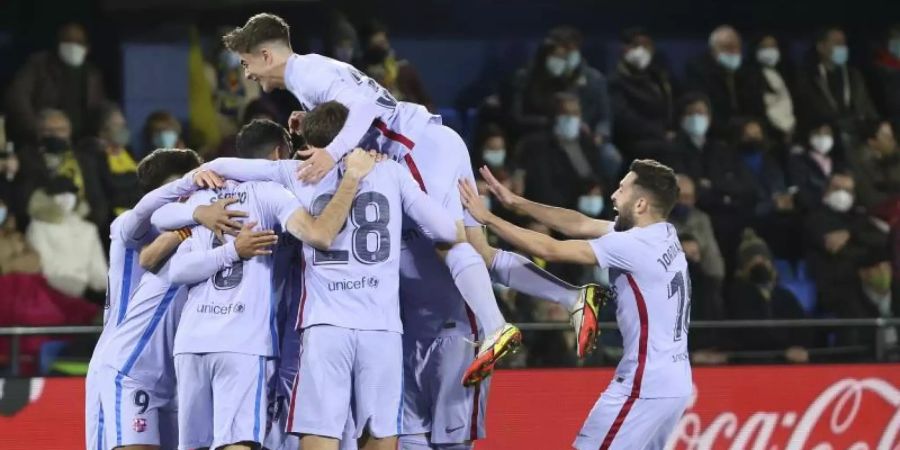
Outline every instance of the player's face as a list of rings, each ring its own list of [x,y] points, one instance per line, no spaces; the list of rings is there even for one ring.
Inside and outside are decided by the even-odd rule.
[[[614,227],[614,231],[625,231],[633,227],[635,223],[634,211],[636,200],[634,184],[634,180],[636,176],[633,172],[629,172],[621,181],[618,188],[612,195],[613,206],[617,212],[617,216],[615,220]]]
[[[266,75],[268,66],[265,52],[260,51],[253,53],[239,53],[245,76],[249,80],[259,82],[261,89],[265,92],[271,92],[274,88]]]

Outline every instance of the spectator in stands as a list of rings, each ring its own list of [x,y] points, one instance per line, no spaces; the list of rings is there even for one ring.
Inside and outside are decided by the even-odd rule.
[[[743,232],[742,241],[740,245],[735,279],[731,287],[726,306],[728,317],[732,319],[754,320],[771,319],[798,319],[806,317],[795,295],[778,285],[771,252],[765,242],[749,229]],[[797,363],[809,362],[809,355],[805,348],[809,345],[809,334],[802,329],[780,328],[765,328],[767,329],[743,330],[733,333],[732,338],[738,350],[769,350],[784,351],[784,357],[788,362]]]
[[[854,191],[856,187],[852,176],[847,173],[835,172],[830,178],[820,207],[807,216],[804,234],[807,240],[807,258],[811,275],[818,289],[820,308],[826,312],[838,313],[846,299],[854,297],[857,287],[857,273],[861,259],[873,248],[887,248],[888,238],[887,234],[872,223],[868,215],[855,205]]]
[[[115,104],[107,103],[98,111],[94,115],[98,121],[93,126],[93,137],[83,140],[78,146],[78,152],[99,155],[106,164],[105,170],[108,174],[108,184],[106,192],[110,207],[115,217],[134,206],[141,197],[137,176],[137,165],[128,148],[131,138],[126,120],[120,108]]]
[[[802,152],[791,155],[788,164],[788,170],[789,178],[798,189],[796,197],[797,206],[800,211],[807,212],[819,207],[830,178],[834,172],[840,172],[843,163],[839,155],[836,155],[836,143],[832,128],[828,122],[823,120],[813,123],[802,144]]]
[[[27,223],[27,216],[25,212],[25,206],[27,199],[24,195],[22,187],[24,182],[24,178],[19,159],[14,151],[9,151],[5,148],[0,148],[0,199],[4,199],[8,210],[8,214],[12,217],[16,218],[17,223]]]
[[[700,197],[703,198],[706,190],[710,188],[710,182],[707,176],[707,166],[711,158],[725,151],[717,140],[707,137],[711,116],[709,100],[704,94],[693,92],[687,94],[679,100],[677,113],[679,128],[668,153],[661,159],[677,173],[686,174],[699,183]]]
[[[700,255],[697,262],[702,262],[701,266],[703,274],[710,279],[710,283],[717,283],[719,289],[725,277],[725,264],[718,244],[715,237],[710,216],[695,206],[697,201],[695,183],[688,175],[678,174],[676,178],[679,190],[678,202],[673,209],[670,215],[670,222],[675,226],[679,233],[689,234],[699,247]],[[709,285],[710,290],[717,287]]]
[[[517,152],[520,162],[519,168],[525,171],[525,196],[535,201],[552,205],[574,209],[585,181],[600,178],[603,169],[599,157],[599,152],[588,130],[582,123],[580,103],[578,97],[570,94],[558,94],[556,111],[553,117],[554,126],[548,130],[535,132],[521,140]]]
[[[327,33],[325,34],[324,45],[324,55],[349,64],[354,65],[359,56],[358,35],[356,30],[353,26],[342,13],[335,11],[332,15]]]
[[[627,158],[648,158],[659,159],[666,150],[669,142],[675,137],[674,124],[674,104],[672,84],[669,73],[659,64],[654,61],[655,49],[653,40],[645,30],[637,28],[631,28],[622,33],[622,56],[610,78],[610,94],[612,98],[616,143]]]
[[[360,67],[366,74],[374,79],[391,92],[397,100],[421,104],[431,111],[435,111],[435,106],[427,92],[418,72],[412,64],[407,60],[399,58],[391,47],[386,27],[381,23],[372,19],[360,29],[360,37],[363,49]]]
[[[883,116],[892,122],[893,126],[900,126],[900,22],[891,27],[887,33],[883,47],[877,50],[874,63],[875,73],[874,82],[871,86],[873,96]]]
[[[679,232],[679,237],[688,265],[688,269],[690,277],[691,297],[690,317],[691,321],[711,321],[724,319],[723,306],[720,281],[709,276],[703,268],[704,262],[702,254],[701,244],[694,235]],[[725,354],[718,351],[726,346],[722,339],[725,334],[709,329],[691,330],[689,342],[692,353],[692,361],[699,364],[720,364],[727,361]]]
[[[41,269],[39,256],[26,240],[24,235],[17,229],[16,220],[7,204],[0,198],[0,275],[5,275],[11,273],[40,273]]]
[[[855,151],[849,152],[849,161],[853,169],[857,183],[858,202],[870,211],[893,222],[899,214],[895,212],[900,194],[900,154],[892,127],[888,121],[872,121],[862,124],[860,136],[863,144]]]
[[[57,38],[57,49],[53,51],[41,51],[31,56],[28,61],[16,74],[7,91],[6,108],[12,127],[14,140],[29,140],[37,133],[40,109],[51,108],[63,110],[72,122],[73,136],[78,139],[85,133],[90,117],[90,112],[99,106],[105,99],[104,85],[99,70],[85,60],[89,47],[86,31],[82,25],[75,23],[70,23],[60,27]]]
[[[585,181],[581,194],[578,198],[576,210],[590,217],[605,220],[614,220],[615,216],[615,211],[607,201],[607,197],[605,194],[604,184],[598,179],[590,179]]]
[[[110,210],[107,195],[109,185],[105,162],[100,154],[77,151],[73,148],[71,123],[65,113],[59,110],[45,109],[38,113],[37,147],[25,149],[21,152],[23,177],[23,193],[26,199],[30,199],[33,192],[49,179],[58,176],[66,177],[76,186],[79,202],[88,211],[88,218],[99,230],[108,228]]]
[[[167,111],[159,110],[152,113],[146,118],[143,130],[144,152],[139,157],[149,153],[158,148],[183,148],[185,143],[182,137],[182,128],[180,123],[177,118]]]
[[[256,119],[266,119],[271,120],[277,123],[279,121],[277,108],[266,99],[259,98],[248,103],[243,112],[241,126],[245,125]],[[218,146],[209,157],[210,160],[219,157],[237,157],[236,146],[237,131],[224,137]]]
[[[890,319],[900,317],[900,305],[898,301],[899,297],[895,295],[892,279],[890,256],[885,249],[872,249],[860,262],[858,270],[859,284],[857,295],[847,298],[839,305],[838,316],[844,318],[879,318]],[[872,330],[868,329],[854,329],[855,333],[849,333],[850,344],[873,345],[874,341]],[[884,338],[888,348],[898,347],[898,327],[886,327],[884,331]]]
[[[764,119],[769,135],[782,144],[791,143],[796,124],[794,108],[792,78],[788,75],[792,72],[778,41],[773,34],[763,34],[754,44],[752,50],[754,57],[749,59],[742,74],[744,83],[741,92],[744,97],[740,104],[745,105],[745,113]]]
[[[815,117],[824,117],[834,123],[842,142],[850,147],[856,143],[861,122],[875,118],[876,113],[861,73],[854,67],[848,64],[849,52],[845,35],[841,28],[831,27],[819,32],[816,37],[814,58],[801,70],[798,82],[798,106],[803,120],[810,120]]]
[[[225,136],[237,133],[240,126],[240,119],[249,103],[259,98],[261,94],[261,89],[259,83],[244,76],[243,69],[239,55],[220,45],[213,61],[204,61],[204,73],[211,87],[217,114],[217,121],[221,136]],[[232,28],[224,27],[215,36],[221,36],[229,32]]]
[[[727,126],[733,117],[743,115],[746,111],[745,106],[741,104],[744,85],[742,74],[739,70],[742,64],[742,58],[741,37],[735,29],[728,25],[721,25],[712,32],[709,38],[709,51],[689,63],[686,69],[685,83],[689,89],[704,92],[709,98],[713,113],[711,127],[711,134],[718,136],[724,135],[727,131]]]
[[[95,225],[83,219],[84,205],[78,199],[78,189],[68,177],[54,177],[32,194],[29,204],[29,213],[33,219],[27,230],[27,240],[37,251],[40,256],[42,271],[49,284],[55,289],[67,295],[92,299],[103,298],[106,286],[107,266],[102,245]]]

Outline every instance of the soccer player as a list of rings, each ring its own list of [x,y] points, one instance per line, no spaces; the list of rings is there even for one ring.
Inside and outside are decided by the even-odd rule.
[[[662,449],[685,409],[692,391],[691,371],[687,346],[690,303],[690,287],[686,261],[675,228],[666,220],[679,195],[674,173],[670,168],[652,160],[636,160],[611,197],[618,214],[615,222],[595,220],[574,211],[537,204],[516,196],[497,182],[485,167],[481,170],[491,190],[502,203],[525,213],[563,234],[591,239],[558,241],[549,236],[515,226],[490,213],[484,206],[469,180],[460,181],[461,200],[473,216],[515,247],[548,261],[596,265],[609,269],[611,282],[617,293],[617,320],[624,342],[624,353],[611,383],[595,404],[573,445],[577,449]]]
[[[328,101],[336,100],[349,107],[350,113],[344,126],[329,144],[304,151],[309,158],[301,167],[300,177],[307,182],[321,179],[347,150],[354,147],[368,134],[375,134],[381,151],[407,166],[423,190],[444,204],[457,220],[461,235],[480,249],[480,253],[469,242],[461,242],[442,252],[457,288],[480,321],[486,336],[465,378],[467,384],[477,383],[491,372],[497,360],[520,344],[521,334],[514,326],[506,323],[498,309],[485,263],[489,263],[499,281],[509,284],[516,290],[562,303],[573,313],[579,345],[578,354],[585,355],[596,331],[596,299],[586,290],[569,285],[539,270],[522,257],[508,252],[497,252],[488,246],[480,226],[469,218],[464,219],[454,181],[463,175],[471,178],[471,167],[465,143],[455,132],[441,124],[440,117],[431,114],[421,105],[396,101],[387,90],[351,66],[316,54],[298,55],[291,52],[289,26],[281,18],[271,14],[258,14],[223,38],[226,47],[240,55],[247,79],[257,80],[264,91],[287,88],[307,110]]]
[[[194,228],[192,236],[182,243],[171,262],[169,278],[174,283],[188,285],[188,297],[174,345],[175,367],[177,378],[179,449],[204,447],[234,449],[257,448],[263,441],[267,417],[266,383],[272,371],[271,359],[277,355],[279,342],[275,320],[277,298],[273,291],[273,259],[271,250],[258,246],[240,249],[237,241],[226,237],[224,242],[204,228]],[[284,187],[268,182],[226,183],[222,189],[198,191],[187,204],[205,203],[220,198],[235,198],[249,216],[242,233],[247,232],[258,224],[262,231],[253,232],[254,242],[272,245],[276,239],[273,230],[280,228],[286,230],[303,242],[322,249],[329,248],[345,221],[358,186],[374,165],[375,157],[357,149],[346,158],[340,183],[335,183],[333,196],[319,204],[323,209],[318,218],[313,218]],[[269,149],[266,155],[241,155],[278,159],[278,149]]]
[[[108,284],[104,318],[104,327],[90,361],[86,382],[85,414],[86,436],[86,449],[105,448],[103,436],[106,419],[100,407],[101,390],[111,387],[101,386],[97,378],[98,370],[102,365],[105,345],[117,327],[127,316],[129,300],[145,270],[139,265],[138,253],[142,247],[152,242],[157,235],[150,225],[151,214],[158,208],[194,191],[197,187],[189,180],[170,181],[198,167],[202,162],[199,156],[191,150],[171,149],[159,149],[144,158],[139,165],[137,171],[140,184],[147,194],[130,210],[117,217],[110,227],[110,246]],[[212,223],[218,222],[225,226],[229,223],[228,215],[213,214]],[[146,265],[155,265],[159,262],[148,255]],[[192,212],[188,212],[185,221],[191,221]]]

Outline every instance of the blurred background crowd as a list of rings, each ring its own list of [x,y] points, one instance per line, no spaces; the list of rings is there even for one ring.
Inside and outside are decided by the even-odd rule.
[[[291,22],[295,51],[321,53],[356,66],[389,89],[399,99],[423,104],[466,138],[474,166],[486,165],[506,184],[527,198],[609,220],[615,216],[609,197],[632,159],[654,158],[676,169],[681,195],[670,220],[679,231],[692,276],[691,320],[900,317],[896,280],[900,270],[900,152],[894,130],[900,123],[900,24],[868,27],[857,35],[837,25],[805,23],[789,32],[768,32],[760,15],[748,26],[717,24],[683,30],[654,18],[645,26],[549,25],[520,38],[494,38],[475,45],[462,35],[429,42],[429,30],[400,26],[405,35],[394,40],[390,14],[375,19],[348,6],[343,13],[317,4],[316,25],[281,2],[275,10]],[[288,94],[262,94],[256,84],[243,79],[239,58],[223,49],[217,37],[263,7],[228,12],[228,20],[168,23],[158,7],[148,11],[158,21],[133,33],[96,18],[79,21],[57,12],[60,20],[40,26],[43,38],[11,25],[7,34],[0,33],[0,55],[10,56],[0,76],[3,97],[0,141],[0,325],[95,324],[104,304],[109,223],[142,196],[135,169],[140,158],[157,147],[190,147],[207,159],[234,155],[234,136],[242,124],[260,116],[282,122],[297,106]],[[694,362],[871,360],[874,345],[897,349],[897,329],[833,328],[692,329],[691,342]],[[512,366],[566,366],[576,364],[569,332],[528,332],[525,347]],[[510,322],[568,321],[565,310],[498,287],[498,296]],[[605,282],[606,274],[600,269],[560,265],[547,268],[572,283]],[[603,349],[585,364],[609,364],[620,353],[621,338],[612,329],[602,335]],[[551,232],[495,205],[484,190],[484,200],[498,213],[538,231]],[[33,338],[22,349],[37,356],[50,338]],[[109,22],[129,12],[99,1]],[[30,42],[29,52],[11,49],[18,40]],[[603,313],[604,320],[615,320],[612,303]],[[73,354],[91,346],[66,343]],[[19,4],[18,16],[36,12]],[[759,12],[775,10],[768,2]]]

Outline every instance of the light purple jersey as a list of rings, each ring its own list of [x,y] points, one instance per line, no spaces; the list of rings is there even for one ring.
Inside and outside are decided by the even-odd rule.
[[[240,260],[234,246],[234,237],[228,236],[223,244],[207,228],[195,227],[192,236],[182,243],[170,262],[170,278],[172,282],[188,285],[188,296],[174,345],[174,354],[190,353],[229,352],[268,356],[278,355],[278,340],[275,314],[278,300],[273,281],[274,258],[270,256],[258,256],[248,260]],[[296,199],[282,186],[268,182],[254,182],[240,183],[229,181],[225,187],[214,191],[206,190],[195,193],[189,203],[209,204],[222,198],[235,198],[239,200],[228,207],[248,213],[248,221],[257,222],[256,230],[287,229],[287,220],[300,206]]]
[[[674,226],[667,223],[658,223],[645,227],[636,227],[624,232],[611,232],[590,242],[600,267],[609,268],[609,279],[617,295],[617,323],[623,338],[624,354],[616,370],[615,378],[607,392],[641,398],[682,397],[690,395],[692,390],[691,370],[687,345],[690,308],[690,281],[686,261]]]
[[[373,126],[380,134],[379,149],[399,162],[413,146],[427,123],[441,123],[440,117],[430,113],[421,105],[405,102],[398,102],[386,89],[351,65],[316,54],[298,55],[294,54],[288,60],[285,72],[286,87],[307,111],[327,101],[337,101],[349,108],[349,114],[343,128],[326,149],[336,161],[360,143]]]

